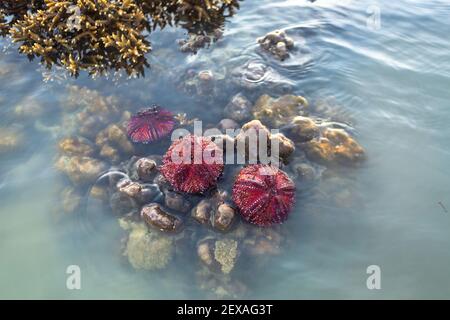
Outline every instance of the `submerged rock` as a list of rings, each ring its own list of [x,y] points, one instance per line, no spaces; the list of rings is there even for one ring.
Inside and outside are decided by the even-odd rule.
[[[20,149],[24,146],[25,138],[23,134],[19,129],[13,128],[0,128],[0,156],[18,151]]]
[[[148,229],[144,223],[129,222],[124,219],[120,219],[119,222],[122,228],[129,231],[124,254],[128,259],[133,268],[137,269],[152,270],[164,269],[169,263],[173,257],[174,253],[174,244],[172,238],[159,234]]]
[[[139,206],[137,202],[137,201],[125,194],[120,192],[116,192],[111,195],[109,202],[111,209],[113,214],[117,216],[122,216],[135,211],[137,210]]]
[[[335,146],[334,150],[334,154],[336,159],[339,163],[345,164],[349,164],[359,162],[365,159],[365,151],[348,133],[341,129],[327,129],[324,133],[325,138],[329,139],[330,142]]]
[[[303,162],[299,162],[293,163],[291,167],[293,172],[293,176],[294,176],[296,182],[303,183],[309,183],[315,180],[318,174],[316,169],[312,166],[307,163]]]
[[[215,260],[219,263],[221,267],[221,271],[226,274],[230,273],[233,269],[235,265],[237,259],[238,253],[238,241],[231,239],[226,239],[222,240],[218,240],[215,242],[214,255]]]
[[[237,93],[231,100],[227,105],[224,110],[224,115],[228,118],[240,122],[250,119],[251,115],[252,103],[241,93]]]
[[[184,195],[174,191],[166,190],[164,193],[165,197],[164,199],[166,207],[181,213],[185,213],[189,211],[190,210],[192,206],[189,200]]]
[[[58,146],[59,151],[63,154],[70,156],[84,156],[88,157],[93,155],[95,153],[95,149],[92,143],[88,140],[84,138],[80,137],[69,137],[63,139],[59,141]]]
[[[209,199],[203,199],[193,208],[191,212],[191,216],[198,222],[201,224],[209,224],[210,220],[211,217],[214,211],[213,205],[214,206],[213,202]]]
[[[245,157],[245,162],[250,163],[263,162],[267,164],[269,160],[273,161],[286,163],[295,150],[295,144],[288,138],[284,134],[277,132],[273,134],[269,129],[258,120],[252,120],[242,126],[241,130],[236,137],[236,145],[237,151],[240,155]]]
[[[314,120],[308,117],[300,116],[296,116],[291,120],[289,131],[289,135],[294,141],[299,143],[309,141],[316,137],[320,134],[320,130],[318,125],[316,124]]]
[[[239,125],[235,120],[226,118],[224,119],[223,119],[219,122],[218,127],[222,132],[225,132],[227,130],[234,130],[240,127],[239,126]]]
[[[243,244],[246,250],[250,255],[255,256],[264,257],[278,255],[281,251],[281,247],[283,239],[279,231],[273,228],[261,228],[259,229],[253,229],[250,236],[245,239]]]
[[[203,70],[198,73],[197,77],[198,81],[198,87],[197,87],[199,96],[200,95],[207,95],[212,94],[210,93],[214,91],[214,82],[215,78],[213,72],[209,70]]]
[[[44,108],[38,99],[29,97],[27,97],[18,103],[14,108],[14,114],[17,119],[22,120],[35,119],[43,115],[44,111]]]
[[[200,97],[204,100],[206,98],[216,98],[224,94],[223,86],[225,85],[224,82],[225,77],[223,73],[219,70],[201,69],[203,70],[189,69],[181,75],[181,79],[177,74],[178,82],[178,87],[190,95]]]
[[[201,241],[200,242],[197,247],[197,254],[201,262],[208,267],[212,269],[213,268],[215,264],[214,251],[213,244],[212,246],[213,240],[211,239],[205,239]]]
[[[279,128],[291,122],[292,119],[296,116],[304,114],[308,105],[307,100],[301,96],[291,95],[284,95],[278,98],[273,98],[265,93],[257,100],[252,110],[254,118],[260,120],[261,122],[274,128]]]
[[[294,45],[294,41],[289,37],[286,34],[284,30],[277,30],[270,32],[263,37],[257,39],[257,43],[259,43],[262,48],[271,54],[278,59],[282,61],[289,57],[289,50],[293,49]]]
[[[91,189],[89,196],[95,199],[102,201],[107,201],[108,199],[108,190],[104,187],[94,185]]]
[[[160,205],[155,203],[152,203],[145,206],[141,209],[141,216],[144,221],[149,225],[161,231],[170,232],[174,232],[179,231],[182,221],[177,217],[166,212]]]
[[[282,162],[287,163],[292,154],[295,152],[295,146],[294,142],[281,133],[275,133],[277,134],[272,134],[270,138],[271,146],[271,156],[276,158],[277,156]],[[278,156],[275,154],[273,148],[274,144],[278,144]]]
[[[134,167],[135,176],[140,180],[145,182],[150,181],[154,178],[157,172],[157,164],[155,160],[147,158],[140,158],[135,162]]]
[[[245,64],[239,67],[235,68],[232,72],[233,80],[236,85],[245,89],[253,89],[259,86],[266,79],[269,68],[267,65],[259,61],[250,61]]]
[[[158,174],[158,167],[161,163],[162,156],[156,155],[150,155],[152,156],[142,157],[134,156],[128,161],[124,165],[126,171],[130,179],[144,183],[149,183],[154,181]]]
[[[80,206],[82,200],[82,196],[75,188],[71,187],[66,187],[61,193],[60,197],[61,201],[61,207],[63,211],[63,213],[67,214],[71,214],[75,212]]]
[[[140,183],[132,181],[126,178],[121,180],[117,183],[117,188],[119,192],[129,197],[134,199],[138,199],[141,195],[142,189],[143,191],[143,187]]]
[[[245,162],[255,163],[262,160],[260,156],[262,155],[268,157],[270,154],[270,138],[271,134],[268,128],[264,125],[258,120],[252,120],[252,121],[245,123],[242,127],[239,133],[236,137],[236,146],[238,154],[245,157]],[[260,151],[260,147],[261,148],[266,149]]]
[[[75,185],[83,185],[88,184],[94,182],[107,167],[105,163],[97,159],[89,157],[79,156],[68,156],[64,155],[59,157],[56,161],[55,165],[56,169],[66,174],[71,181]]]
[[[231,206],[228,204],[224,203],[219,205],[214,215],[213,226],[215,228],[223,232],[228,231],[231,227],[236,217],[236,209]]]
[[[238,299],[243,297],[247,291],[246,285],[241,281],[230,276],[230,274],[218,273],[212,270],[207,266],[202,267],[196,272],[199,288],[207,292],[208,292],[208,297],[212,299]]]
[[[116,124],[111,124],[103,130],[98,133],[96,137],[96,144],[100,149],[100,155],[110,160],[111,162],[116,163],[123,157],[132,155],[134,152],[134,148],[133,144],[129,140],[125,128]]]
[[[309,160],[322,164],[327,165],[339,164],[344,165],[353,165],[359,163],[365,159],[365,151],[348,133],[341,129],[329,129],[324,130],[322,137],[310,141],[304,144],[304,151]]]
[[[222,31],[219,29],[215,29],[211,34],[207,35],[197,34],[193,33],[189,33],[187,39],[177,40],[180,47],[180,52],[191,53],[197,53],[201,49],[207,47],[214,41],[216,41],[222,37]]]
[[[246,92],[244,93],[253,99],[256,94],[256,98],[260,94],[263,89],[266,92],[270,92],[273,94],[284,94],[292,92],[293,88],[295,84],[289,79],[284,77],[275,70],[262,61],[251,60],[232,70],[231,75],[232,83]]]
[[[85,87],[72,86],[68,86],[66,94],[60,104],[63,109],[63,123],[61,127],[65,134],[76,135],[80,135],[89,139],[95,140],[98,133],[108,125],[119,120],[122,115],[124,121],[127,117],[127,111],[122,111],[124,107],[119,107],[119,102],[117,98],[113,96],[103,96],[98,91],[89,89]]]

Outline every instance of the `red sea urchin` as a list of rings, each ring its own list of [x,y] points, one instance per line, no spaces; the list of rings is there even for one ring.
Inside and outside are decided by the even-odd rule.
[[[232,192],[232,197],[238,208],[242,216],[249,222],[261,226],[270,226],[271,224],[280,223],[286,220],[295,200],[295,185],[286,173],[276,167],[268,165],[257,164],[250,165],[241,170],[235,181]]]
[[[173,130],[175,123],[174,115],[169,111],[162,108],[156,105],[140,111],[136,114],[132,116],[127,126],[127,133],[133,142],[143,143],[147,143],[155,141],[169,134]]]
[[[218,148],[216,144],[206,137],[191,135],[187,135],[181,139],[174,141],[164,157],[160,170],[163,175],[170,183],[175,190],[188,193],[200,193],[215,185],[224,168],[222,155],[222,151]]]

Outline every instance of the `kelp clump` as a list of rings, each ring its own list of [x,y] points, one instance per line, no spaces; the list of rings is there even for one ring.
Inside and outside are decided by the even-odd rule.
[[[14,41],[20,44],[19,51],[31,59],[40,58],[42,63],[49,69],[55,65],[65,67],[73,76],[77,76],[82,69],[92,74],[102,74],[109,70],[119,71],[124,70],[130,75],[144,75],[144,68],[149,65],[144,55],[152,50],[148,36],[152,31],[168,26],[180,26],[192,34],[212,33],[221,27],[227,17],[232,15],[239,7],[238,0],[121,0],[114,1],[102,0],[73,0],[67,1],[45,0],[28,1],[18,0],[2,0],[0,4],[0,32],[2,36],[10,35]]]

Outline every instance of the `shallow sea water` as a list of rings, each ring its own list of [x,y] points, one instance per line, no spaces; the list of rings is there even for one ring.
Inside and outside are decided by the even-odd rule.
[[[120,259],[120,231],[115,219],[104,219],[93,228],[87,228],[77,219],[58,219],[57,207],[59,194],[64,185],[60,176],[53,167],[59,135],[51,130],[35,130],[41,126],[51,127],[60,124],[61,105],[68,84],[88,87],[106,95],[114,94],[132,110],[155,103],[211,123],[219,122],[223,108],[235,92],[224,92],[225,99],[197,100],[185,94],[174,85],[179,70],[194,68],[219,70],[240,65],[249,61],[261,61],[273,68],[286,83],[293,85],[293,92],[314,101],[325,100],[331,105],[336,115],[351,120],[354,135],[367,151],[368,158],[362,167],[339,171],[332,179],[322,179],[312,188],[298,191],[296,208],[283,226],[289,235],[288,244],[248,281],[249,293],[244,297],[269,299],[338,298],[450,298],[450,253],[450,214],[439,203],[450,209],[449,128],[450,75],[448,34],[450,7],[445,0],[425,1],[293,1],[245,0],[238,14],[227,23],[223,40],[196,55],[187,55],[177,51],[175,40],[184,37],[181,30],[168,30],[152,35],[154,51],[149,58],[153,66],[144,79],[129,80],[91,79],[84,75],[77,79],[65,79],[44,83],[38,62],[30,63],[5,42],[0,42],[0,128],[14,124],[27,135],[22,151],[9,157],[0,157],[0,298],[146,298],[206,298],[207,294],[197,288],[191,276],[197,266],[176,260],[165,270],[157,272],[136,272]],[[278,28],[284,28],[302,49],[291,58],[280,64],[259,51],[254,39]],[[15,105],[34,99],[45,106],[45,113],[38,119],[16,122],[12,115]],[[82,290],[66,289],[66,267],[73,264],[81,266]],[[368,290],[366,269],[370,264],[381,267],[381,290]],[[350,190],[352,202],[348,205],[336,201],[334,196],[343,190]],[[370,21],[372,12],[378,8],[381,14],[381,28],[374,28]],[[89,212],[101,209],[89,205]]]

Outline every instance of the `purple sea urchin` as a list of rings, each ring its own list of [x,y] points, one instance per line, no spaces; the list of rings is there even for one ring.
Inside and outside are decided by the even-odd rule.
[[[181,139],[174,142],[173,143],[163,158],[163,164],[160,169],[161,172],[176,191],[191,193],[196,193],[203,192],[215,185],[224,168],[221,156],[218,161],[208,161],[213,159],[205,159],[205,154],[215,158],[220,156],[222,151],[208,138],[194,135],[188,135]]]
[[[257,164],[255,165],[250,165],[241,170],[237,177],[233,188],[232,197],[238,208],[242,216],[251,223],[261,226],[269,226],[276,223],[280,223],[287,219],[288,214],[294,204],[295,196],[295,185],[286,173],[274,166]]]
[[[139,111],[136,115],[132,116],[127,126],[127,133],[133,142],[142,143],[149,143],[160,139],[168,135],[173,130],[175,123],[174,115],[169,111],[162,108],[156,105],[152,106],[152,107]]]

